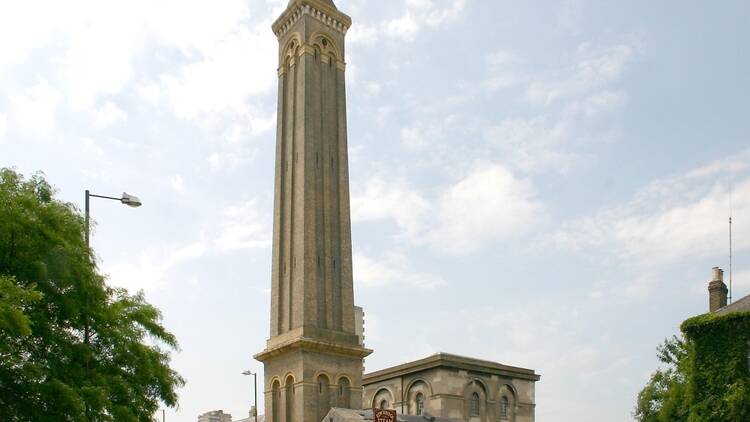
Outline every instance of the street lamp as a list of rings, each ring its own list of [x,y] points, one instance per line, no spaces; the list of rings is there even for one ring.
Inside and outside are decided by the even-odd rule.
[[[242,375],[252,375],[254,378],[254,418],[255,422],[259,421],[258,420],[258,414],[257,416],[258,411],[257,406],[257,373],[251,372],[250,370],[246,370],[242,372]]]
[[[133,195],[128,194],[124,192],[120,198],[91,194],[89,190],[85,190],[85,239],[86,247],[89,248],[90,226],[90,197],[100,198],[120,201],[123,204],[133,207],[140,207],[142,204],[139,198]],[[84,330],[84,344],[89,348],[90,333],[88,307],[89,307],[89,299],[87,294],[86,296],[86,320]],[[86,370],[87,376],[89,371],[89,357],[87,353],[85,361],[86,363]]]
[[[120,198],[99,195],[91,194],[89,190],[85,190],[85,239],[87,248],[89,246],[90,226],[89,227],[90,213],[90,197],[94,197],[119,201],[125,205],[136,208],[141,206],[142,204],[141,200],[136,196],[128,194],[124,192]]]

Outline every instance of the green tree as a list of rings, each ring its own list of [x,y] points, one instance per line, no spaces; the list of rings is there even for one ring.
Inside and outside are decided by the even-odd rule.
[[[690,355],[689,346],[684,339],[675,336],[667,340],[657,348],[657,357],[664,367],[653,373],[647,385],[642,389],[638,395],[636,407],[633,413],[635,419],[642,422],[648,422],[687,421],[689,411],[686,399],[689,366],[688,361]]]
[[[658,356],[664,366],[655,372],[647,384],[639,394],[633,415],[636,420],[644,422],[668,421],[707,422],[721,422],[750,421],[750,324],[750,312],[735,312],[724,315],[708,314],[693,317],[683,322],[680,327],[685,339],[673,337],[660,346]]]
[[[178,348],[176,338],[162,326],[160,311],[145,301],[142,293],[131,295],[126,290],[108,287],[98,269],[92,252],[85,244],[83,218],[76,206],[54,199],[55,190],[38,174],[27,180],[13,170],[0,169],[0,421],[151,421],[161,402],[169,406],[177,405],[176,389],[184,384],[184,380],[170,366],[170,351]]]

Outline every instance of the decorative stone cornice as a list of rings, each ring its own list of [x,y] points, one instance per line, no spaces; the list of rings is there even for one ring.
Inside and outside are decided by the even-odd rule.
[[[351,18],[345,14],[317,0],[294,0],[276,21],[272,24],[272,29],[278,38],[282,38],[289,30],[302,16],[307,15],[321,22],[335,31],[345,34],[351,25]]]
[[[426,358],[384,369],[363,375],[363,385],[368,385],[388,379],[438,367],[445,367],[481,373],[498,375],[504,377],[516,378],[533,381],[539,381],[540,376],[531,369],[509,366],[495,362],[482,360],[461,356],[444,353],[439,353]]]
[[[273,357],[293,351],[298,350],[318,351],[320,352],[337,354],[345,356],[364,358],[372,353],[372,349],[368,349],[363,347],[344,345],[339,343],[322,341],[304,337],[302,338],[296,338],[292,340],[267,349],[260,353],[253,355],[255,359],[261,362]]]

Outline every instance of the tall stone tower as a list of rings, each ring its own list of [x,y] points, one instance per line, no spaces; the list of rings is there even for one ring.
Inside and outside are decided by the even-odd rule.
[[[344,36],[352,20],[337,9],[332,0],[291,0],[287,8],[272,26],[279,42],[278,97],[273,242],[270,337],[265,350],[254,357],[265,365],[265,415],[268,422],[319,422],[331,407],[361,408],[363,358],[372,352],[360,345],[355,330],[353,291],[345,87]]]

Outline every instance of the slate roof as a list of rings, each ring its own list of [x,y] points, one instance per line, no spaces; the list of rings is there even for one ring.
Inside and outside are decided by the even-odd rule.
[[[338,408],[332,408],[322,421],[329,422],[329,421],[338,422],[350,422],[373,421],[373,414],[372,410],[358,410]],[[439,417],[432,416],[425,412],[423,415],[397,415],[397,422],[460,422],[456,419]]]
[[[735,312],[746,312],[750,311],[750,295],[747,296],[735,301],[731,304],[719,309],[715,311],[715,314],[725,314]]]

